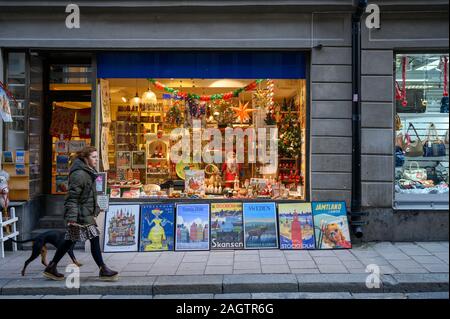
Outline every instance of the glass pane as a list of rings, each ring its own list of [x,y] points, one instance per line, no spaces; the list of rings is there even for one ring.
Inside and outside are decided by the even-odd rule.
[[[11,78],[25,78],[25,53],[21,52],[12,52],[8,54],[8,77]]]
[[[395,176],[396,183],[395,188],[395,199],[399,202],[411,202],[427,200],[431,202],[440,196],[448,202],[448,158],[448,132],[449,128],[448,105],[448,96],[444,97],[444,70],[446,66],[448,75],[448,54],[402,54],[396,56],[396,119]]]

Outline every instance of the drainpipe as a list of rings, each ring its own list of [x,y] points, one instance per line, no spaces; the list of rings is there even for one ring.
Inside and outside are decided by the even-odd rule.
[[[352,15],[352,100],[353,98],[352,107],[352,182],[351,203],[350,222],[353,233],[357,238],[363,237],[363,227],[364,223],[361,217],[365,215],[361,211],[361,124],[360,86],[361,62],[361,18],[367,6],[367,0],[357,0],[356,10]]]

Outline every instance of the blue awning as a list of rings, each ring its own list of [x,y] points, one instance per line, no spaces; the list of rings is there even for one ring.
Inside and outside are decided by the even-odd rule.
[[[215,79],[225,78],[236,79],[253,79],[262,78],[285,79],[304,79],[306,75],[306,61],[304,52],[260,51],[255,52],[241,51],[159,51],[155,52],[106,52],[97,54],[97,78],[192,78]]]

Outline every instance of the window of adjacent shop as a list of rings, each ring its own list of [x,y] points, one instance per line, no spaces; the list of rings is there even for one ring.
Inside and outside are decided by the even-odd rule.
[[[102,106],[100,143],[102,168],[107,174],[107,188],[112,198],[250,198],[307,199],[307,96],[304,54],[295,53],[287,54],[279,53],[160,53],[141,56],[137,54],[98,57],[98,75],[99,99],[98,104]],[[213,144],[212,139],[204,138],[205,134],[213,130],[221,136],[220,140]],[[226,146],[227,136],[235,139],[232,148]],[[188,156],[181,152],[186,143],[190,144]],[[265,150],[266,160],[260,162],[260,148]],[[235,137],[240,129],[244,134],[241,140]],[[253,129],[255,135],[245,134]],[[176,161],[175,156],[182,157],[181,161]],[[114,64],[109,65],[108,59],[112,59]]]
[[[24,51],[8,51],[5,55],[5,82],[8,89],[14,97],[17,103],[10,103],[12,122],[4,125],[3,157],[2,166],[10,175],[10,200],[28,200],[42,193],[42,139],[42,109],[43,105],[42,86],[42,60],[37,56]]]
[[[448,209],[449,157],[449,117],[448,80],[448,54],[396,54],[396,80],[395,84],[396,106],[396,114],[395,127],[396,131],[395,146],[395,194],[394,207],[400,209],[418,208],[423,209]]]

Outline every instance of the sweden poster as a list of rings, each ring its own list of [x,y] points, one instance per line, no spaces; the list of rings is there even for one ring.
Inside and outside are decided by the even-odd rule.
[[[104,252],[138,252],[138,231],[137,231],[139,220],[139,205],[110,205],[105,217],[105,227],[104,248]]]
[[[177,204],[176,209],[176,233],[175,250],[179,251],[188,250],[210,250],[210,209],[209,204]]]
[[[280,241],[280,249],[292,250],[311,249],[315,248],[314,230],[313,223],[311,203],[282,203],[278,205]]]
[[[242,204],[240,203],[228,202],[230,203],[211,203],[211,249],[215,250],[238,249],[243,249],[244,245],[243,240],[243,219]]]
[[[145,252],[150,251],[170,251],[174,250],[174,211],[175,207],[174,204],[150,204],[141,206],[141,216],[140,239],[140,247],[139,251]]]
[[[275,203],[271,202],[265,203],[244,203],[243,206],[244,228],[244,245],[245,249],[273,249],[278,248],[277,219]]]
[[[350,240],[349,228],[348,223],[346,206],[345,202],[313,202],[312,207],[315,231],[316,247],[318,249],[328,249],[351,248],[352,246]]]

